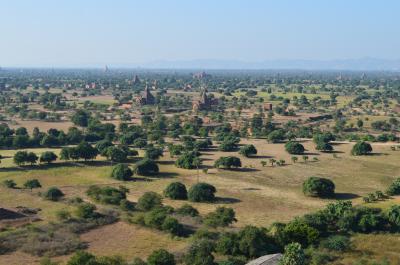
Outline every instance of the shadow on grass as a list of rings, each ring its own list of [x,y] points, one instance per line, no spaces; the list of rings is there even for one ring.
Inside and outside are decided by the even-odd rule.
[[[256,156],[252,156],[248,158],[266,159],[270,159],[275,157],[274,156],[264,155],[258,155]]]
[[[352,193],[335,193],[334,197],[332,198],[339,200],[349,200],[353,199],[361,197],[360,196],[356,194]]]
[[[235,198],[227,197],[216,197],[214,202],[220,204],[229,204],[238,203],[242,201],[240,200]]]

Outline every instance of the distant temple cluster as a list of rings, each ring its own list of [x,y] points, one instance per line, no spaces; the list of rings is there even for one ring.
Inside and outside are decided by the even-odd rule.
[[[208,97],[206,89],[203,89],[200,94],[200,99],[196,100],[192,102],[192,107],[193,111],[208,110],[210,110],[211,109],[213,105],[217,105],[219,100]]]

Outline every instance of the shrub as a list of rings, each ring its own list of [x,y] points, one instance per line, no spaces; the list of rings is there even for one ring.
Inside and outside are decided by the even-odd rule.
[[[163,249],[153,251],[150,255],[147,260],[148,265],[175,265],[176,263],[173,255],[167,251]]]
[[[64,194],[61,190],[56,187],[52,187],[48,189],[44,195],[45,198],[49,200],[56,201],[60,199],[60,198],[64,196]]]
[[[317,197],[331,197],[334,195],[335,187],[334,183],[330,180],[325,178],[313,177],[309,177],[303,184],[303,193],[308,196]]]
[[[121,201],[126,199],[126,194],[130,191],[121,185],[118,189],[113,187],[108,187],[90,186],[86,192],[87,195],[95,201],[98,202],[106,204],[119,205]]]
[[[86,219],[95,217],[95,213],[96,207],[94,204],[88,203],[82,203],[77,206],[76,212],[75,212],[77,217]]]
[[[129,180],[133,174],[132,170],[126,165],[124,164],[118,164],[114,166],[112,170],[111,177],[118,180]]]
[[[305,149],[303,145],[297,142],[294,142],[290,141],[285,144],[285,148],[286,150],[289,154],[300,155],[304,153]]]
[[[184,205],[177,209],[176,208],[176,213],[180,215],[187,216],[195,217],[199,215],[199,214],[198,210],[189,204],[184,204]]]
[[[322,248],[323,247],[330,250],[338,251],[342,252],[348,250],[350,247],[350,240],[348,237],[340,235],[336,235],[329,237],[321,242]]]
[[[222,207],[218,207],[215,211],[210,213],[205,217],[204,222],[207,225],[215,228],[218,227],[222,227],[227,226],[237,221],[235,217],[235,213],[233,209],[231,208]]]
[[[136,208],[135,207],[134,203],[125,199],[124,199],[120,201],[120,208],[125,211],[132,211]]]
[[[351,154],[355,156],[366,155],[372,152],[372,148],[370,144],[366,142],[362,141],[358,141],[353,147],[351,151]]]
[[[16,188],[17,184],[16,185],[15,181],[11,180],[4,180],[2,184],[6,187],[9,188]]]
[[[164,191],[164,195],[169,198],[177,200],[186,200],[187,198],[187,190],[185,185],[179,182],[172,182],[174,183],[170,183]]]
[[[148,211],[156,207],[158,207],[162,206],[162,197],[158,194],[154,192],[146,192],[140,197],[137,204],[137,208],[140,210],[144,211]]]
[[[144,159],[136,163],[134,170],[134,173],[138,175],[142,175],[145,176],[149,175],[156,174],[159,172],[159,168],[157,164],[152,160],[148,159]]]
[[[249,157],[253,155],[257,154],[257,150],[254,145],[253,145],[249,144],[251,145],[246,145],[240,148],[239,153],[240,154],[246,157]]]
[[[215,197],[216,189],[215,187],[209,184],[205,183],[198,183],[194,185],[189,189],[188,196],[189,200],[195,202],[209,202],[214,201]]]

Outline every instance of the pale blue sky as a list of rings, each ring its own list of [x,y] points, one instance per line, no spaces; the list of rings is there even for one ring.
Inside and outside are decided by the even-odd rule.
[[[309,59],[316,60],[373,57],[389,59],[400,59],[400,1],[396,0],[250,0],[130,0],[0,0],[0,65],[5,66],[54,66],[137,63],[165,60],[217,59],[232,60],[255,61],[281,59]]]

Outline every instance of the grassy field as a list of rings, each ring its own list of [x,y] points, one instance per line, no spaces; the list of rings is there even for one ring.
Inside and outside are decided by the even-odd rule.
[[[308,176],[320,176],[332,179],[336,185],[336,199],[350,199],[356,204],[362,203],[361,197],[377,190],[385,190],[395,177],[400,175],[400,168],[397,163],[400,159],[400,151],[390,151],[390,144],[373,144],[374,154],[369,156],[357,157],[350,156],[352,143],[335,144],[336,155],[317,152],[311,140],[303,142],[310,160],[305,163],[300,155],[297,163],[291,162],[291,156],[284,149],[283,144],[270,144],[262,139],[255,140],[243,140],[242,144],[254,144],[258,150],[257,156],[250,158],[241,157],[243,169],[228,171],[211,168],[214,160],[221,156],[238,155],[234,152],[220,152],[213,149],[203,153],[204,166],[209,168],[207,173],[199,172],[199,180],[215,185],[217,189],[217,201],[211,204],[203,203],[192,203],[204,215],[219,206],[230,206],[236,211],[238,222],[232,226],[241,227],[248,224],[266,226],[278,221],[289,221],[295,217],[321,208],[331,201],[306,197],[302,194],[301,185]],[[37,178],[42,184],[43,188],[32,192],[24,189],[7,189],[0,186],[0,200],[3,207],[25,206],[43,209],[38,215],[44,222],[55,221],[55,212],[69,206],[63,202],[47,202],[37,195],[38,191],[43,191],[52,186],[58,186],[68,197],[80,196],[86,199],[85,192],[88,186],[95,184],[117,186],[122,184],[130,188],[129,200],[136,201],[145,191],[155,191],[161,193],[170,182],[181,181],[189,186],[197,182],[197,170],[176,169],[168,153],[159,161],[161,174],[156,177],[121,183],[110,178],[111,164],[100,160],[85,164],[58,162],[51,166],[44,166],[17,168],[12,162],[12,157],[16,150],[0,151],[6,158],[2,160],[0,171],[0,182],[6,179],[13,179],[20,187],[28,179]],[[119,254],[129,258],[136,256],[144,257],[153,250],[162,247],[178,253],[187,245],[187,241],[174,239],[163,233],[120,222],[93,230],[82,235],[82,239],[89,244],[89,250],[97,254]],[[369,240],[391,245],[388,251],[383,254],[376,254],[372,245],[366,242],[368,235],[361,235],[354,238],[354,245],[363,253],[378,257],[388,255],[394,260],[397,254],[391,250],[399,242],[397,237],[385,235]],[[286,160],[286,166],[271,166],[269,158]],[[165,204],[177,207],[186,202],[164,199]],[[0,264],[10,264],[10,255],[0,255]],[[396,200],[389,200],[378,205],[386,208]],[[344,257],[342,265],[355,256],[353,254]],[[38,154],[49,149],[31,149]],[[263,168],[260,161],[265,161],[269,164]],[[313,161],[314,156],[319,161]]]

